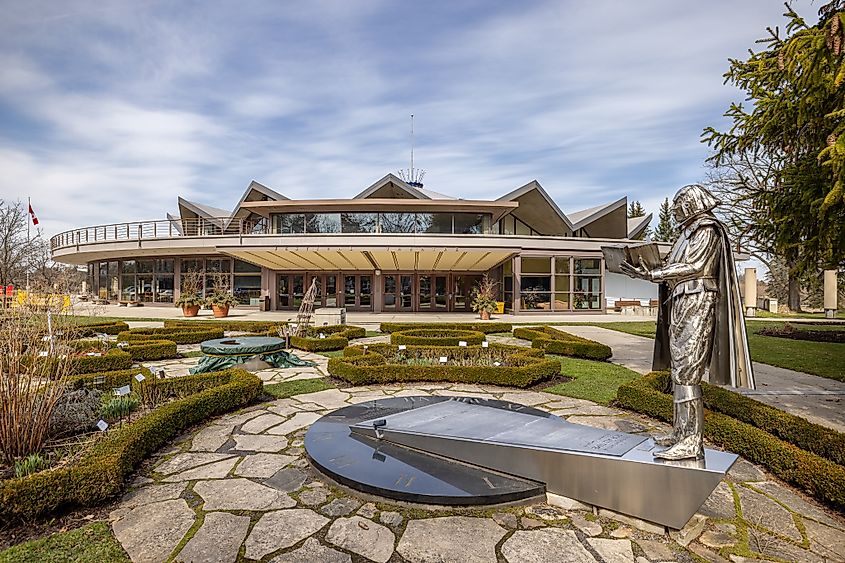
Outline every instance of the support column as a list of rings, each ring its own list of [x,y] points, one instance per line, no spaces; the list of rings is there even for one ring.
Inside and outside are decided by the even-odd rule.
[[[512,312],[515,316],[520,313],[520,309],[521,301],[520,297],[521,275],[521,259],[519,255],[512,257],[513,290],[513,299]]]
[[[373,270],[373,277],[372,295],[373,303],[373,312],[378,313],[382,312],[383,298],[383,281],[381,273],[381,270]]]
[[[747,317],[756,317],[757,301],[757,283],[756,268],[751,267],[749,268],[745,268],[744,281],[744,299],[745,313]]]
[[[174,258],[174,304],[180,298],[181,294],[181,274],[182,258]]]
[[[824,303],[825,317],[829,319],[835,318],[838,306],[837,270],[824,270]]]

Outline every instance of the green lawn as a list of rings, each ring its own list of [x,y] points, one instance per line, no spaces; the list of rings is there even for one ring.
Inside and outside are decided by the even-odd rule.
[[[286,398],[296,395],[311,393],[334,388],[334,385],[322,378],[298,380],[265,385],[263,390],[274,397],[279,399]]]
[[[821,343],[765,336],[757,334],[764,327],[781,327],[787,323],[749,320],[747,324],[749,344],[751,356],[754,361],[838,380],[845,381],[845,344],[833,343]],[[656,330],[656,321],[632,322],[590,323],[589,324],[640,336],[654,337]],[[808,325],[793,322],[792,326],[799,330],[843,330],[842,325]]]
[[[120,545],[112,534],[108,524],[104,522],[97,522],[74,530],[54,534],[48,537],[23,543],[12,547],[0,553],[0,563],[30,563],[34,562],[45,563],[121,563],[130,561]]]
[[[561,362],[561,374],[574,378],[574,380],[543,389],[547,392],[577,398],[590,400],[600,404],[606,405],[616,398],[617,388],[637,378],[639,374],[622,366],[607,362],[601,362],[554,355],[552,357]]]
[[[332,351],[327,351],[317,352],[317,354],[322,355],[326,357],[331,358],[343,357],[343,350],[334,350]]]

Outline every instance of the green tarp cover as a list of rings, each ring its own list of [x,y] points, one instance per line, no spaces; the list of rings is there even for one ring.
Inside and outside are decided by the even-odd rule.
[[[246,362],[256,356],[276,368],[314,366],[313,362],[303,360],[284,350],[285,341],[279,338],[267,337],[233,337],[206,341],[201,344],[201,350],[204,355],[196,366],[190,370],[190,374],[205,373],[226,369]]]

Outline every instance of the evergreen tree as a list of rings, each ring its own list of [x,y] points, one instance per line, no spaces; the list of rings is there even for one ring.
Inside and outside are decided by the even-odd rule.
[[[629,205],[627,217],[629,218],[633,218],[645,216],[646,212],[639,201],[632,201]]]
[[[799,309],[797,280],[822,268],[837,267],[845,263],[845,1],[835,0],[821,7],[819,23],[811,27],[787,5],[786,37],[782,38],[777,29],[768,29],[769,37],[762,41],[763,51],[751,52],[747,60],[731,60],[725,81],[742,89],[750,102],[747,108],[740,103],[733,103],[725,114],[733,123],[727,133],[706,128],[702,137],[716,152],[710,160],[718,166],[733,159],[764,160],[772,165],[773,181],[762,185],[745,184],[747,200],[757,211],[748,228],[749,237],[772,242],[772,251],[785,259],[790,276],[789,308]]]
[[[653,240],[664,242],[674,242],[678,235],[678,231],[671,209],[668,198],[665,198],[663,203],[661,203],[659,213],[659,220],[657,228],[654,233]]]

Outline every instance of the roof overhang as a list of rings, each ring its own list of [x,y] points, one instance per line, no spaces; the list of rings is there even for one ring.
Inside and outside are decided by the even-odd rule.
[[[391,198],[401,199],[406,198],[425,200],[431,199],[428,195],[391,173],[389,173],[352,198],[355,199],[367,199],[372,197],[381,198],[387,196]]]

